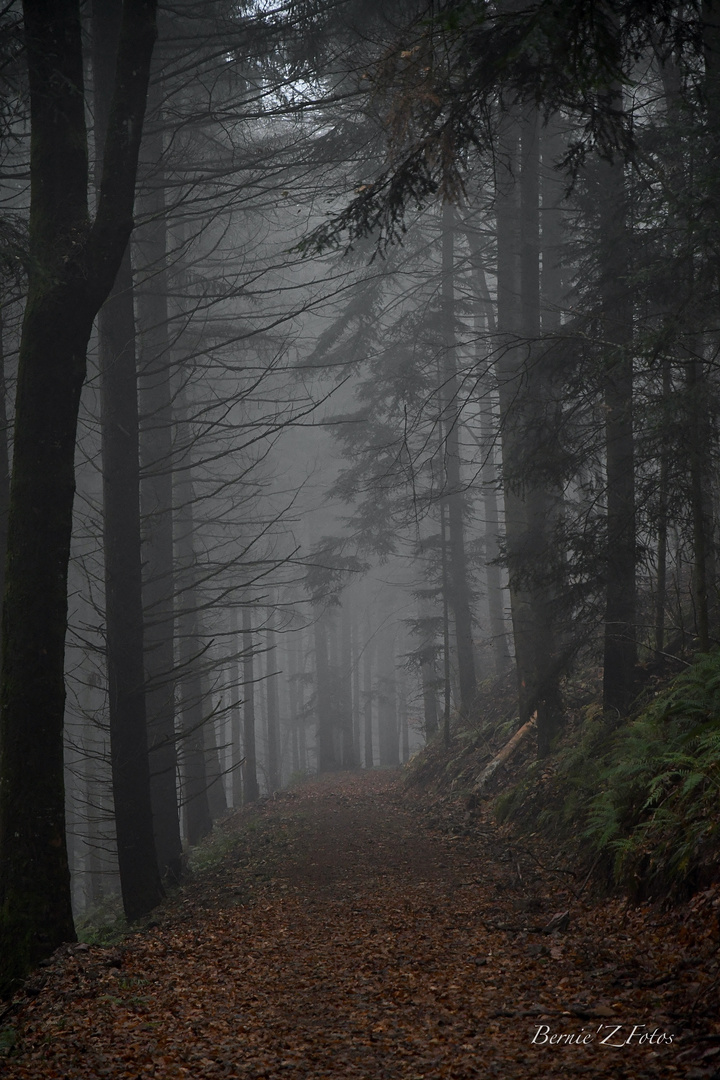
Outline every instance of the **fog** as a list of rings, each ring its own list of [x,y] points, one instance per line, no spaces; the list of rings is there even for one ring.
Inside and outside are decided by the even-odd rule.
[[[81,917],[134,892],[123,878],[120,801],[141,799],[140,759],[148,771],[153,843],[162,880],[180,880],[188,853],[224,816],[321,772],[398,767],[435,740],[448,746],[460,724],[482,722],[482,701],[498,680],[514,689],[519,723],[535,716],[541,757],[563,726],[563,690],[579,671],[601,672],[603,705],[621,715],[637,691],[638,667],[661,664],[691,640],[706,650],[715,639],[717,271],[712,236],[716,180],[689,177],[711,120],[702,102],[703,59],[685,41],[661,56],[651,30],[638,47],[619,42],[626,82],[611,78],[592,108],[561,81],[542,101],[534,70],[483,82],[448,23],[444,53],[415,4],[191,5],[161,6],[145,113],[129,251],[92,332],[79,409],[65,651],[64,758],[66,829],[74,914]],[[10,467],[18,367],[28,282],[30,111],[11,4],[8,10],[8,109],[3,115],[3,355]],[[101,207],[102,148],[109,111],[103,13],[83,11],[91,214]],[[126,716],[142,736],[120,752]]]

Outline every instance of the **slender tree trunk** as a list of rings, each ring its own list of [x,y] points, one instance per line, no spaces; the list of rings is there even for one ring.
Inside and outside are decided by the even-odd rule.
[[[491,375],[493,366],[490,361],[487,348],[482,342],[486,334],[493,342],[498,331],[489,290],[482,265],[483,254],[475,230],[467,225],[466,232],[473,262],[472,268],[477,302],[475,317],[476,345],[475,349],[479,369],[486,366],[486,374],[481,383],[479,405],[482,501],[484,522],[485,564],[488,610],[495,672],[499,677],[508,670],[511,662],[506,630],[504,606],[505,596],[499,559],[500,509],[498,494],[498,471],[496,460],[497,425],[494,413]]]
[[[252,610],[249,604],[245,603],[242,610],[243,646],[243,739],[245,762],[243,768],[243,792],[245,805],[250,804],[259,799],[259,788],[257,776],[257,763],[255,721],[254,648],[252,618]]]
[[[204,701],[201,665],[203,661],[196,583],[196,560],[194,544],[194,487],[189,459],[177,472],[174,479],[174,501],[176,508],[174,519],[175,534],[174,542],[177,569],[176,624],[182,707],[182,748],[184,779],[183,797],[185,806],[186,835],[189,843],[195,845],[212,830],[212,820],[208,798],[208,776],[204,727],[209,722],[204,714]],[[186,448],[191,446],[182,393],[177,395],[176,429],[178,446]]]
[[[0,303],[0,615],[5,585],[5,565],[7,549],[8,516],[10,496],[10,474],[8,436],[7,397],[5,369],[3,308]]]
[[[345,593],[341,609],[340,642],[338,672],[340,707],[342,726],[342,768],[347,769],[355,769],[357,765],[353,734],[352,668],[352,653],[351,626],[348,597]]]
[[[701,652],[707,652],[711,644],[711,626],[714,620],[716,586],[715,577],[715,553],[713,540],[714,526],[709,471],[712,444],[711,425],[708,408],[709,388],[701,355],[693,355],[686,361],[686,375],[689,418],[688,431],[694,565],[693,587],[698,646]]]
[[[88,163],[79,0],[24,0],[25,55],[29,73],[31,126],[30,274],[19,359],[3,617],[0,741],[0,946],[0,993],[10,992],[34,964],[74,936],[65,832],[63,757],[64,654],[67,619],[67,579],[74,494],[74,459],[78,412],[92,322],[113,283],[132,228],[132,204],[150,58],[156,34],[153,0],[126,0],[116,74],[116,94],[106,141],[101,192],[94,223],[88,217]]]
[[[633,316],[629,276],[629,228],[627,218],[627,197],[623,161],[618,158],[598,165],[597,187],[600,209],[599,259],[604,341],[604,408],[605,412],[607,532],[603,703],[606,710],[624,717],[633,699],[636,656],[636,579],[635,470],[633,428]],[[614,88],[607,93],[608,104],[618,111],[622,109],[622,90]]]
[[[364,764],[366,769],[374,768],[373,735],[373,701],[372,678],[373,643],[371,637],[370,616],[366,614],[365,622],[366,640],[363,652],[363,730],[364,752]]]
[[[360,706],[360,668],[359,625],[357,615],[357,606],[353,603],[352,614],[353,614],[351,631],[351,659],[352,665],[351,686],[352,710],[353,768],[360,768],[361,759],[360,742],[361,713]]]
[[[445,501],[447,505],[450,596],[454,616],[461,709],[467,713],[471,709],[477,694],[473,642],[472,620],[469,597],[470,592],[464,534],[464,502],[459,437],[461,420],[460,391],[457,374],[454,285],[454,255],[455,211],[449,203],[443,207],[442,238],[442,293],[444,340],[443,380],[444,384],[443,420],[444,424],[447,495]]]
[[[218,745],[218,725],[216,716],[206,716],[203,725],[203,740],[205,755],[205,765],[208,787],[207,797],[210,816],[213,822],[219,820],[227,811],[227,802],[225,790],[221,751],[222,744]],[[207,677],[201,679],[202,693],[201,701],[209,707],[212,701],[212,695],[208,692]]]
[[[668,510],[669,490],[669,450],[666,439],[663,438],[660,453],[658,492],[657,574],[657,583],[655,601],[655,617],[654,640],[656,659],[662,660],[665,643],[665,617],[667,601]],[[669,360],[664,359],[662,369],[662,396],[663,408],[669,404],[671,390],[671,372]]]
[[[318,772],[334,771],[337,767],[334,739],[333,696],[332,690],[327,631],[324,612],[316,610],[313,627],[314,631],[316,682],[316,692],[318,723],[317,732],[318,762]]]
[[[434,625],[434,620],[428,610],[428,599],[423,597],[420,601],[418,616],[418,625],[420,632],[420,656],[424,717],[424,730],[426,742],[430,742],[437,734],[438,726],[437,687],[438,680],[435,668],[436,658],[436,647]]]
[[[523,357],[519,342],[521,330],[520,315],[519,219],[520,215],[519,188],[515,181],[520,166],[518,125],[513,121],[504,133],[504,151],[497,163],[495,204],[497,241],[497,371],[499,397],[505,520],[505,539],[518,692],[520,725],[526,723],[534,709],[534,689],[532,684],[534,668],[531,600],[528,588],[527,556],[525,546],[528,524],[521,476],[524,445],[521,405],[523,401]]]
[[[288,636],[286,649],[288,669],[288,689],[289,719],[291,734],[292,775],[297,777],[300,772],[299,731],[299,684],[298,639],[299,631],[293,631]]]
[[[525,543],[531,580],[530,593],[532,632],[532,681],[536,698],[538,755],[542,757],[549,753],[562,719],[559,680],[561,674],[557,653],[554,601],[558,585],[554,579],[558,565],[553,525],[557,520],[562,494],[553,488],[551,454],[547,444],[550,439],[554,420],[552,394],[552,349],[545,343],[541,343],[540,230],[540,118],[536,109],[531,109],[522,124],[522,149],[520,187],[521,217],[521,246],[520,269],[522,333],[527,345],[527,370],[526,374],[527,414],[530,421],[525,454],[531,469],[544,461],[546,475],[537,477],[529,486],[526,494],[528,530]]]
[[[230,696],[231,760],[232,770],[232,778],[231,787],[233,808],[238,809],[243,803],[242,767],[241,763],[243,756],[242,723],[240,705],[240,679],[238,659],[239,646],[238,639],[237,608],[233,605],[230,609],[230,650],[228,672],[228,692]]]
[[[151,767],[151,788],[156,845],[161,874],[170,881],[178,881],[182,874],[182,852],[177,801],[177,734],[175,724],[174,648],[173,489],[173,463],[171,353],[168,331],[168,306],[167,231],[165,203],[164,144],[162,129],[163,83],[157,70],[149,91],[148,109],[151,122],[141,146],[144,178],[141,207],[145,222],[137,232],[136,255],[139,267],[137,297],[140,355],[141,454],[142,466],[141,502],[143,518],[143,596],[145,619],[145,665],[147,681],[146,701]]]
[[[277,643],[274,622],[274,610],[271,606],[267,611],[267,636],[266,695],[268,742],[268,781],[271,794],[281,788],[279,697],[278,692],[278,670]]]

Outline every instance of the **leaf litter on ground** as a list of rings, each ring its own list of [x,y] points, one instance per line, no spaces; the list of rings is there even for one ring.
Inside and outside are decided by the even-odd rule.
[[[482,809],[468,816],[456,800],[436,800],[403,788],[395,772],[374,771],[327,776],[231,816],[222,826],[221,852],[141,928],[110,948],[84,944],[64,947],[29,980],[0,1023],[0,1074],[10,1080],[155,1077],[170,1080],[350,1077],[373,1080],[491,1077],[547,1077],[720,1078],[720,1019],[717,1012],[719,889],[708,889],[687,906],[667,911],[573,892],[571,876],[549,870],[553,854],[516,849]]]

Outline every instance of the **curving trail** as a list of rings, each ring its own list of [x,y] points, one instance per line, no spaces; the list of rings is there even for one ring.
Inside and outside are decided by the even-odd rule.
[[[569,875],[539,868],[534,858],[511,847],[489,820],[468,821],[460,808],[402,792],[393,773],[330,776],[235,817],[223,827],[234,840],[222,863],[171,899],[152,925],[130,936],[120,948],[71,946],[40,974],[11,1018],[0,1023],[0,1042],[16,1044],[0,1061],[0,1074],[11,1080],[98,1078],[361,1078],[365,1080],[494,1077],[627,1077],[710,1077],[720,1075],[720,1025],[717,1019],[717,917],[712,893],[691,912],[662,915],[647,908],[626,910],[621,901],[586,903],[564,887]],[[570,909],[569,926],[544,933],[554,914]]]

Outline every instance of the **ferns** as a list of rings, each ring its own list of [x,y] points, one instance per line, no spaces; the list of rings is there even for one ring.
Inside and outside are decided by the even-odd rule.
[[[615,738],[599,775],[601,790],[590,799],[585,834],[597,850],[610,849],[614,854],[614,879],[637,895],[684,893],[715,872],[720,855],[719,816],[720,770],[720,652],[702,656]]]

